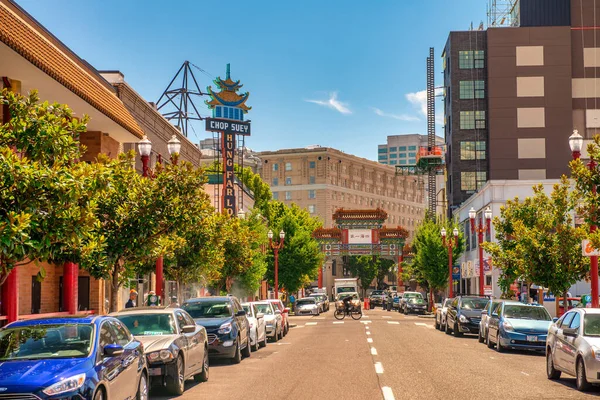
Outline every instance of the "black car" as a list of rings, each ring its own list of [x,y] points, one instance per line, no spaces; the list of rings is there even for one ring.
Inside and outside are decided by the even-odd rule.
[[[480,329],[481,313],[485,308],[488,303],[489,298],[481,296],[469,296],[457,296],[448,307],[447,311],[445,332],[449,335],[452,331],[456,337],[461,336],[465,333],[474,334],[478,334]]]
[[[184,303],[181,308],[188,312],[198,325],[205,326],[207,333],[209,354],[209,358],[228,358],[234,363],[239,363],[243,357],[249,357],[251,353],[250,340],[250,327],[244,310],[237,298],[233,296],[193,298]]]
[[[406,311],[405,312],[407,315],[411,313],[421,314],[425,314],[427,311],[427,304],[423,298],[415,297],[414,297],[407,300],[405,306]]]
[[[385,294],[383,290],[375,290],[370,294],[369,299],[369,304],[371,309],[372,309],[376,306],[381,306],[383,305],[383,301],[385,297]]]

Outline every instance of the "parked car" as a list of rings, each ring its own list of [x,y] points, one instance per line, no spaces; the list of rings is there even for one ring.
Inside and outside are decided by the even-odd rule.
[[[192,378],[198,382],[208,381],[209,371],[208,346],[206,329],[196,324],[190,315],[181,308],[154,307],[136,307],[122,310],[111,315],[121,321],[137,339],[143,344],[148,366],[151,386],[166,386],[169,391],[179,395],[183,394],[185,380]]]
[[[191,299],[182,304],[182,308],[190,314],[196,323],[206,328],[208,340],[209,358],[227,358],[236,364],[241,362],[242,356],[247,357],[251,355],[249,322],[246,317],[246,313],[235,296],[216,296]]]
[[[385,300],[386,295],[383,290],[373,290],[369,296],[369,305],[370,309],[374,309],[376,305],[377,306],[383,306],[384,298]]]
[[[296,315],[313,315],[318,316],[321,312],[321,307],[318,302],[316,298],[312,297],[307,297],[305,298],[301,298],[296,301]]]
[[[14,322],[0,330],[0,377],[1,397],[8,399],[76,399],[97,400],[135,398],[148,399],[148,372],[143,346],[127,329],[121,322],[110,316],[47,318]]]
[[[250,303],[256,306],[258,312],[264,314],[266,329],[267,337],[271,339],[275,342],[283,338],[283,322],[282,318],[281,313],[273,304],[267,301],[257,302]]]
[[[447,309],[449,305],[452,301],[452,298],[446,298],[443,302],[441,306],[436,308],[435,321],[435,328],[439,330],[445,330],[446,319]]]
[[[329,300],[325,294],[319,293],[314,293],[309,295],[309,297],[313,297],[317,299],[317,300],[321,305],[321,312],[324,312],[329,311],[330,304]]]
[[[400,303],[403,296],[403,293],[396,293],[393,299],[393,309],[398,309],[398,311],[400,307]]]
[[[559,379],[562,372],[576,377],[576,385],[578,390],[585,391],[589,389],[592,384],[600,384],[600,309],[584,308],[576,308],[568,312],[550,326],[546,343],[546,363],[547,375],[549,379]]]
[[[419,314],[423,314],[427,312],[427,305],[424,299],[423,298],[413,297],[415,298],[410,298],[405,304],[405,312],[403,312],[407,315],[411,313]]]
[[[267,339],[265,315],[257,310],[255,305],[251,303],[242,303],[242,306],[246,312],[246,316],[248,320],[250,329],[250,340],[253,351],[257,351],[260,347],[265,347],[267,343]]]
[[[558,317],[562,316],[565,312],[570,310],[574,308],[580,307],[581,301],[581,297],[567,297],[567,310],[565,310],[564,305],[564,301],[563,297],[559,297],[558,299],[559,303],[559,313]]]
[[[487,338],[488,326],[489,319],[492,312],[499,303],[505,301],[500,299],[494,299],[487,302],[485,309],[481,313],[481,319],[479,324],[480,326],[478,337],[478,341],[481,343],[487,342]]]
[[[545,349],[547,335],[549,328],[552,323],[552,319],[547,311],[543,306],[535,304],[526,304],[518,302],[508,301],[501,302],[493,309],[488,322],[487,346],[492,349],[495,343],[498,352],[501,352],[508,348],[513,349],[544,351]]]
[[[405,314],[407,314],[408,310],[407,305],[408,300],[412,298],[418,298],[424,300],[422,294],[418,292],[404,292],[402,299],[400,300],[399,311]]]
[[[449,335],[452,331],[456,337],[461,336],[465,333],[475,334],[479,334],[479,323],[481,319],[481,313],[489,300],[487,297],[473,296],[456,296],[447,308],[445,332]]]
[[[283,333],[284,337],[288,333],[289,329],[289,308],[286,308],[281,300],[277,300],[271,299],[267,301],[272,303],[274,307],[276,307],[281,312],[281,316],[283,321]]]

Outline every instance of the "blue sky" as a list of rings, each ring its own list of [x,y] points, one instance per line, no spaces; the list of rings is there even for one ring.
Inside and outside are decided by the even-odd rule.
[[[443,81],[440,56],[450,30],[467,30],[472,21],[476,27],[485,18],[485,2],[481,0],[382,0],[374,1],[334,0],[269,1],[141,0],[52,0],[17,0],[21,6],[82,58],[100,70],[120,70],[129,84],[150,102],[158,99],[184,60],[188,60],[215,76],[225,76],[225,64],[230,63],[232,78],[241,80],[250,96],[247,104],[253,107],[248,116],[252,121],[252,136],[245,141],[248,147],[258,151],[314,145],[330,146],[352,154],[376,160],[378,144],[384,143],[387,135],[407,133],[426,133],[426,122],[422,107],[424,96],[417,93],[425,90],[425,62],[430,46],[434,46],[436,54],[436,84],[441,85]],[[194,143],[210,136],[199,122],[189,136]],[[212,84],[210,76],[194,71],[202,89]],[[205,116],[208,112],[202,101],[198,101]]]

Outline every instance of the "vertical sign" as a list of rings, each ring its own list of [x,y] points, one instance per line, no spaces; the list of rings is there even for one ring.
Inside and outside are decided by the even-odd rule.
[[[222,202],[222,210],[232,217],[236,215],[234,167],[235,135],[234,133],[222,132],[222,148],[224,171]]]

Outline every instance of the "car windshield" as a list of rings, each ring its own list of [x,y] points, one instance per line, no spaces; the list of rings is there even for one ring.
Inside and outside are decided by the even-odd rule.
[[[419,293],[405,293],[404,296],[404,298],[408,299],[415,298],[421,298],[422,300],[422,295]]]
[[[131,333],[135,336],[168,335],[175,334],[177,332],[174,319],[171,313],[149,313],[129,314],[118,315],[115,317],[125,324]]]
[[[516,305],[505,305],[504,310],[504,317],[508,318],[517,319],[524,319],[535,320],[550,321],[551,317],[545,308],[540,306]]]
[[[190,314],[194,319],[201,318],[223,318],[232,316],[232,309],[230,303],[226,300],[213,300],[209,301],[202,301],[187,303],[181,307]]]
[[[301,299],[303,300],[298,300],[297,303],[298,306],[309,305],[314,305],[316,301],[307,299]]]
[[[262,313],[266,315],[273,315],[274,313],[272,309],[269,305],[270,304],[255,304],[255,306],[257,310],[258,313]]]
[[[29,359],[77,358],[86,357],[90,354],[93,343],[93,336],[94,326],[90,324],[67,324],[57,325],[40,325],[10,328],[0,331],[0,360],[5,361]]]
[[[317,301],[321,301],[323,300],[323,296],[319,295],[310,295],[309,297],[315,298]]]
[[[443,304],[443,307],[447,307],[451,304],[452,300],[453,299],[446,299]]]
[[[461,307],[464,309],[469,310],[480,310],[484,309],[487,304],[489,300],[485,298],[463,298],[461,303]]]
[[[253,315],[252,311],[252,307],[251,306],[246,304],[246,305],[243,304],[242,306],[244,310],[245,311],[247,316],[252,317]]]
[[[410,298],[409,301],[410,304],[424,304],[424,300],[422,298],[414,297],[415,298]]]
[[[600,314],[586,314],[584,317],[584,327],[583,332],[584,336],[589,336],[600,337]]]
[[[280,307],[280,303],[277,301],[273,302],[270,302],[274,309],[277,309],[282,310],[282,307]]]
[[[343,300],[347,297],[351,296],[352,298],[352,300],[356,300],[359,298],[358,295],[358,294],[349,292],[351,293],[342,293],[338,294],[338,298],[337,296],[338,301],[342,301]]]
[[[353,287],[341,287],[337,288],[337,294],[346,293],[351,293],[355,291],[356,289]]]
[[[374,291],[370,294],[373,295],[382,295],[383,293],[383,291],[377,290]]]

